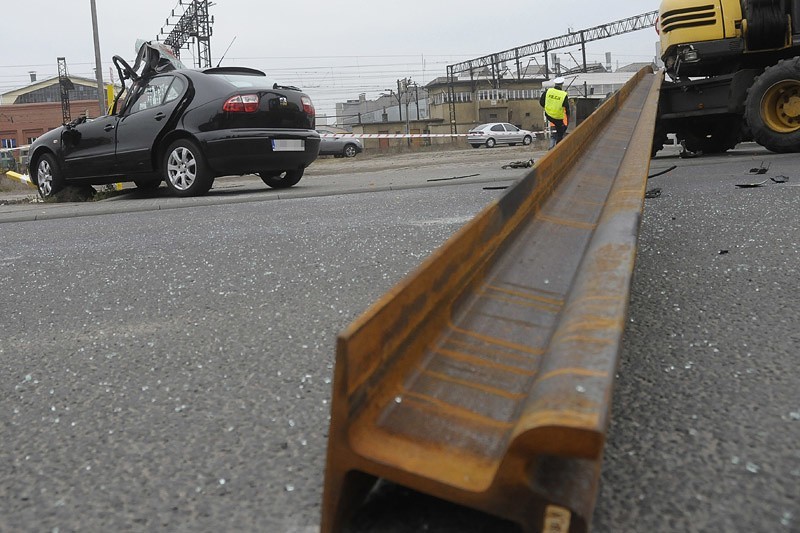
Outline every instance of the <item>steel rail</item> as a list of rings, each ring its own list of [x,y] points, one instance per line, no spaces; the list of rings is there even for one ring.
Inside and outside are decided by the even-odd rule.
[[[338,337],[322,515],[322,533],[338,532],[379,477],[440,498],[473,507],[519,523],[527,531],[588,531],[594,506],[610,409],[610,400],[625,321],[648,169],[661,75],[644,68],[500,198],[478,214],[419,267],[342,332]]]

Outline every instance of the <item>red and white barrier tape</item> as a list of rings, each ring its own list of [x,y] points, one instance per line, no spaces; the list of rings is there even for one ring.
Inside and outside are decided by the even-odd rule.
[[[0,153],[5,153],[19,151],[30,148],[30,145],[25,145],[23,146],[11,148],[0,148]]]
[[[337,133],[335,134],[320,134],[320,138],[361,138],[384,139],[418,138],[443,137],[466,137],[466,134],[391,134],[385,133],[373,134],[361,133],[363,134],[343,133]]]
[[[442,138],[467,137],[469,134],[393,134],[383,133],[373,134],[361,133],[357,134],[353,133],[337,133],[333,134],[320,134],[320,138],[357,138],[380,139],[394,139],[417,138]],[[534,137],[545,132],[531,132]]]

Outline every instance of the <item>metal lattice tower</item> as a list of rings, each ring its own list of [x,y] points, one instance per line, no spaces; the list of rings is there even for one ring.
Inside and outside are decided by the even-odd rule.
[[[71,121],[70,101],[69,92],[75,88],[68,75],[66,61],[64,57],[58,57],[58,73],[62,110],[62,115],[63,123],[65,124]]]
[[[213,33],[212,25],[214,21],[213,16],[209,16],[209,8],[210,4],[208,0],[179,0],[178,9],[183,8],[183,13],[179,16],[172,10],[171,16],[167,18],[165,27],[161,27],[161,32],[155,39],[163,42],[173,50],[177,57],[180,57],[180,50],[185,48],[189,50],[191,46],[189,42],[193,41],[196,47],[195,64],[196,68],[206,68],[211,66],[211,49],[210,40]],[[170,20],[174,18],[178,18],[174,22]]]
[[[586,43],[616,36],[654,26],[658,17],[658,11],[652,11],[643,14],[579,31],[574,31],[556,38],[548,39],[467,61],[447,66],[448,83],[452,87],[458,73],[469,72],[471,77],[487,69],[492,72],[492,85],[495,89],[500,88],[500,78],[495,74],[499,71],[496,67],[507,62],[512,62],[516,63],[518,79],[522,78],[521,60],[527,57],[544,55],[545,76],[549,76],[551,72],[548,55],[551,51],[579,45],[583,48],[583,72],[587,70],[585,48]],[[451,129],[455,134],[455,104],[451,99],[450,108]]]

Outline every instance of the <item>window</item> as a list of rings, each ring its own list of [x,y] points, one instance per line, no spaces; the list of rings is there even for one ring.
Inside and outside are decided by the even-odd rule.
[[[17,147],[17,143],[15,138],[3,138],[0,142],[0,147],[7,149],[15,148]]]
[[[224,79],[236,88],[242,89],[263,87],[264,85],[272,86],[274,82],[270,80],[265,80],[265,76],[259,74],[233,73],[223,74],[218,72],[210,74]]]
[[[143,110],[159,106],[177,98],[180,94],[176,86],[176,91],[170,91],[172,82],[175,78],[171,76],[162,76],[153,79],[139,92],[130,110],[130,115]],[[180,87],[182,92],[182,85]]]
[[[182,79],[176,77],[170,85],[163,103],[167,103],[172,101],[180,97],[183,92],[184,88],[184,83]]]
[[[26,144],[30,145],[31,144],[35,141],[37,137],[28,137],[27,140]]]
[[[448,93],[439,93],[433,96],[433,105],[441,105],[452,102],[459,103],[467,103],[472,101],[472,93],[467,93],[461,92],[459,93],[454,93],[452,96]]]

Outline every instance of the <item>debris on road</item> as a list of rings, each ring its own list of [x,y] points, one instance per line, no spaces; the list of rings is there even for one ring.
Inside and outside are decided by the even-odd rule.
[[[502,165],[501,169],[516,168],[530,168],[534,166],[534,159],[530,159],[525,161],[514,161],[505,165]]]
[[[750,183],[736,184],[736,187],[741,188],[750,188],[761,187],[771,180],[767,179],[766,180],[756,183]]]
[[[702,151],[693,152],[687,149],[684,140],[680,141],[681,149],[679,156],[681,158],[693,158],[702,155]]]
[[[676,169],[678,165],[674,165],[664,170],[648,176],[648,180],[668,173]]]
[[[769,170],[770,164],[766,165],[765,167],[763,161],[760,166],[756,168],[751,168],[749,172],[752,174],[756,174],[760,175],[764,174]]]
[[[777,176],[771,177],[760,182],[750,183],[736,184],[737,187],[742,188],[750,188],[761,187],[771,181],[775,183],[780,184],[785,183],[789,181],[789,177],[781,175]],[[757,174],[763,174],[763,172],[758,171]],[[760,169],[752,169],[757,171]],[[762,169],[765,167],[761,167]]]
[[[649,199],[658,198],[661,196],[662,192],[661,188],[655,188],[648,190],[645,194],[645,198]]]
[[[426,181],[430,182],[445,181],[452,180],[461,179],[480,176],[480,174],[471,174],[473,175],[457,176],[456,177],[440,178],[429,179]]]

